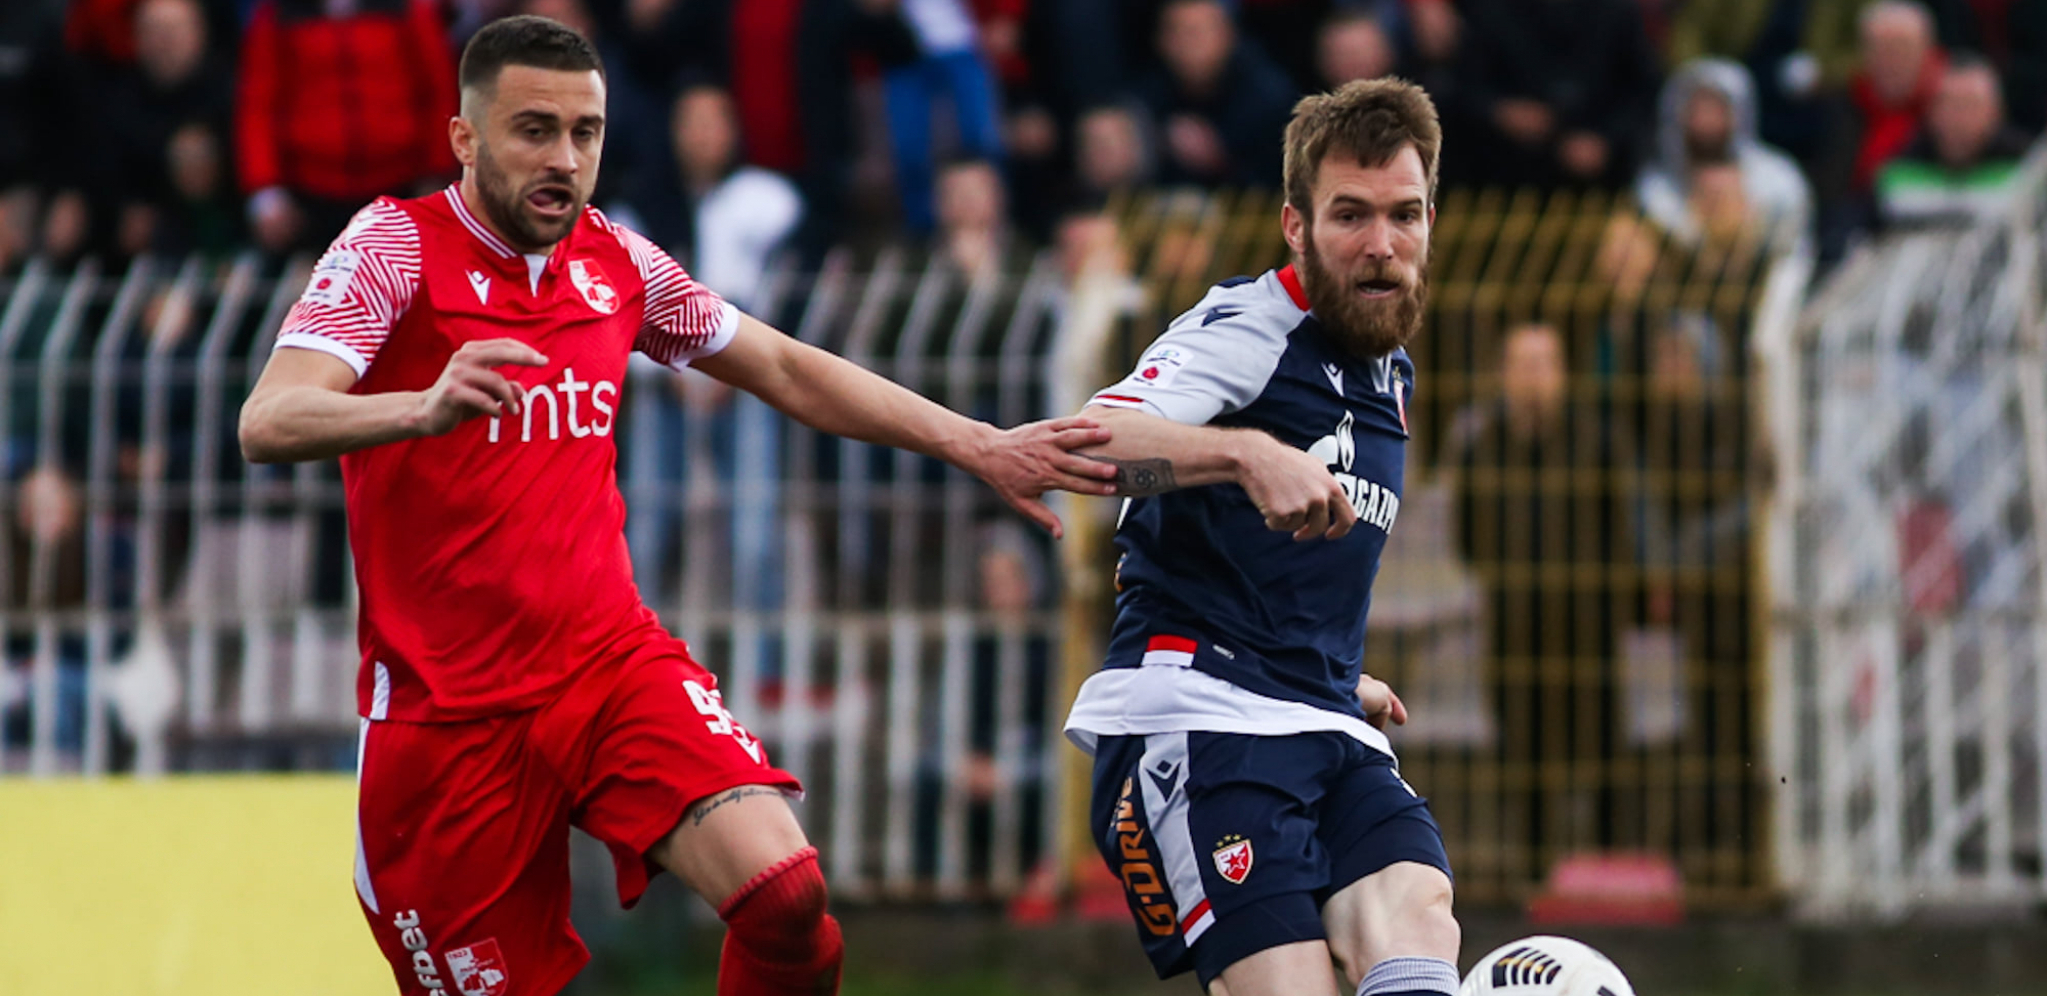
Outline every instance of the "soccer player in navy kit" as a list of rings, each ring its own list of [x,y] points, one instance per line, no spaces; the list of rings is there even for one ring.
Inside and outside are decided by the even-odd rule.
[[[1129,377],[1097,393],[1085,411],[1113,432],[1113,441],[1083,452],[1116,464],[1127,503],[1119,528],[1118,609],[1104,668],[1082,686],[1066,732],[1095,758],[1090,827],[1111,869],[1122,878],[1141,939],[1162,978],[1192,969],[1212,994],[1317,996],[1337,992],[1331,959],[1358,996],[1455,993],[1458,940],[1447,854],[1427,805],[1401,777],[1381,726],[1407,718],[1397,695],[1361,670],[1366,612],[1381,550],[1398,516],[1414,369],[1403,347],[1421,325],[1441,130],[1432,102],[1417,85],[1380,78],[1301,100],[1285,133],[1283,226],[1293,265],[1220,284],[1158,337]]]

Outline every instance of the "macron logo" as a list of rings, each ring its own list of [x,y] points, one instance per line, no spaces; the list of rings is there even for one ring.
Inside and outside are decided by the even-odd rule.
[[[488,294],[491,282],[489,278],[480,272],[472,270],[467,273],[469,282],[478,297],[480,304],[488,305]]]
[[[1321,368],[1338,395],[1343,395],[1343,372],[1341,367],[1334,363],[1324,363]]]

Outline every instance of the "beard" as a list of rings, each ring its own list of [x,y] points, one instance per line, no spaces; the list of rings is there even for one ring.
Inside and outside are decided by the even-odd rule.
[[[1328,269],[1309,230],[1299,274],[1312,310],[1325,330],[1350,354],[1361,360],[1376,359],[1406,345],[1420,330],[1427,296],[1427,254],[1416,262],[1411,278],[1403,279],[1395,266],[1368,264],[1349,274],[1338,274]],[[1375,300],[1358,294],[1358,284],[1373,280],[1400,281],[1401,286],[1388,296]]]
[[[581,215],[587,200],[569,177],[551,173],[541,174],[521,189],[513,189],[510,177],[496,162],[487,144],[479,143],[475,165],[477,185],[485,211],[496,229],[505,235],[515,248],[524,251],[542,251],[559,242],[568,235]],[[526,197],[542,186],[558,186],[571,192],[573,209],[560,219],[540,219],[528,213]]]

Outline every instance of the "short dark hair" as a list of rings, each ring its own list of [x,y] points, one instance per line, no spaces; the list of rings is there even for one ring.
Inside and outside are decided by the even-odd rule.
[[[1436,108],[1422,86],[1394,77],[1348,82],[1334,91],[1303,97],[1296,105],[1284,139],[1283,182],[1287,201],[1313,221],[1313,189],[1324,157],[1339,152],[1370,168],[1388,165],[1404,147],[1412,145],[1420,157],[1431,202],[1435,198],[1442,133]]]
[[[554,20],[536,15],[515,15],[492,21],[477,32],[466,45],[461,58],[458,78],[461,89],[494,86],[502,69],[511,65],[572,72],[597,71],[602,78],[604,71],[602,61],[592,43],[576,31]]]

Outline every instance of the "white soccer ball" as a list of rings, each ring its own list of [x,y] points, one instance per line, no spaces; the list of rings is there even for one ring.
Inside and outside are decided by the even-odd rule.
[[[1458,996],[1636,996],[1630,983],[1614,963],[1590,946],[1568,938],[1547,935],[1522,938],[1502,945],[1477,962],[1463,981]]]

